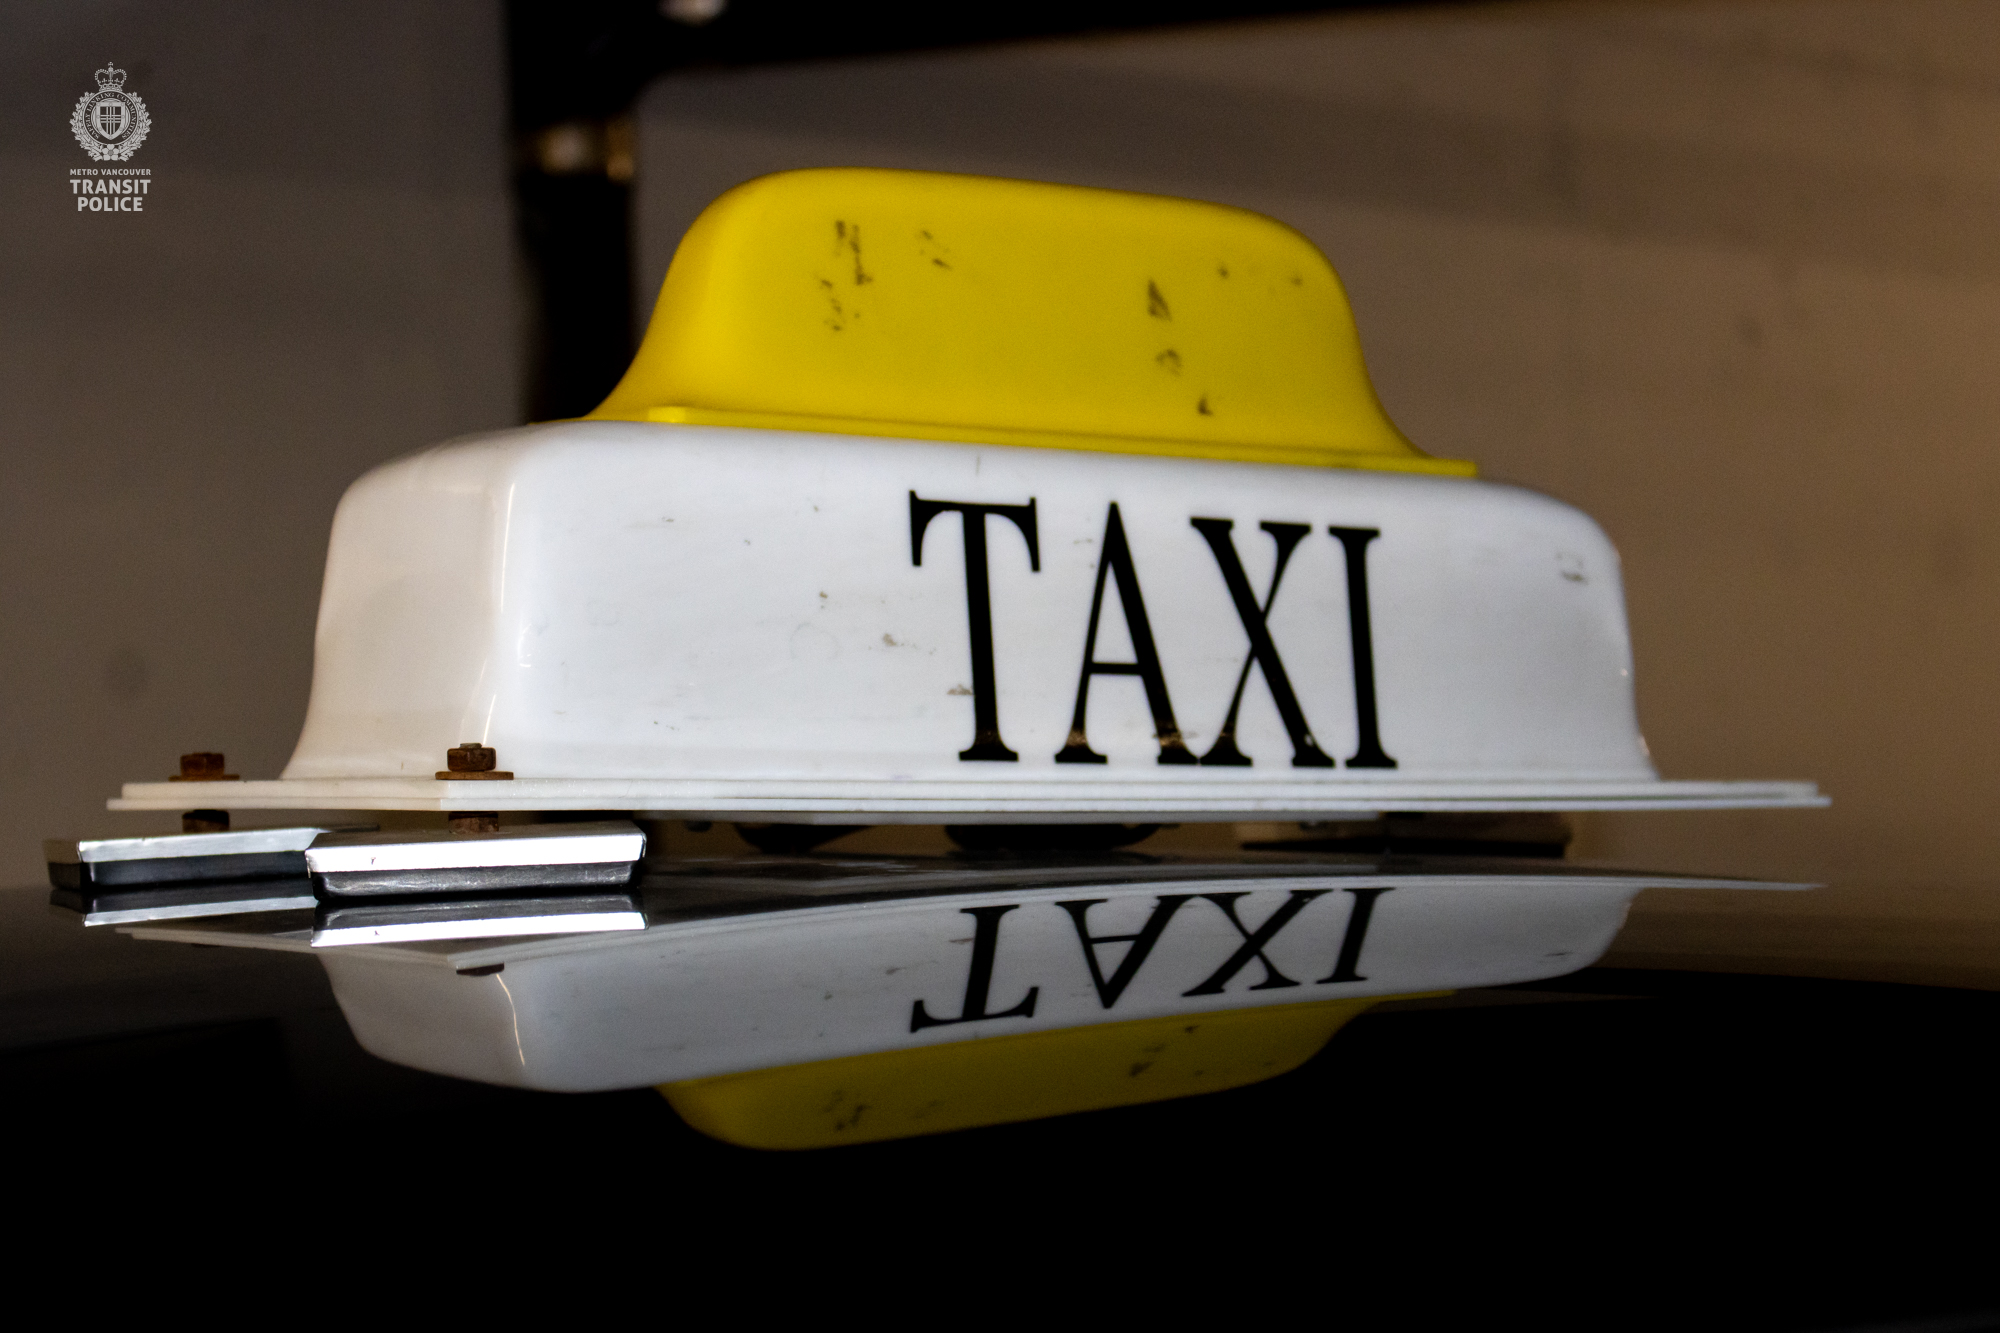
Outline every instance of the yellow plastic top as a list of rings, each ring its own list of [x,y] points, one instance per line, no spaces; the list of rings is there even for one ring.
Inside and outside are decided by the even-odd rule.
[[[701,213],[676,252],[641,348],[623,379],[590,418],[759,427],[1472,476],[1473,464],[1423,455],[1390,422],[1369,384],[1351,312],[1335,270],[1307,239],[1282,224],[1252,212],[1180,199],[991,178],[871,169],[819,169],[769,175],[730,190]]]

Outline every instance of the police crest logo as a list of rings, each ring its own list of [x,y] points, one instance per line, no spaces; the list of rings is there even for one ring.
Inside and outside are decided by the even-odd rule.
[[[124,90],[127,72],[109,65],[95,72],[97,91],[80,96],[69,124],[80,146],[96,161],[128,161],[143,142],[150,130],[150,117],[143,101],[138,95]]]

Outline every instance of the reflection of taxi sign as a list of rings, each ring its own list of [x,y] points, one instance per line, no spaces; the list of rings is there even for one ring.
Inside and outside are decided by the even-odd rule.
[[[1104,1075],[1168,1026],[1199,1046],[1186,1069],[1288,1068],[1373,997],[1566,973],[1602,954],[1645,878],[1538,865],[1248,852],[1196,862],[1059,856],[963,865],[906,858],[657,865],[627,886],[638,843],[586,868],[565,846],[627,847],[616,823],[568,838],[497,829],[498,812],[592,811],[783,824],[1067,825],[1820,804],[1810,783],[1661,780],[1639,738],[1617,553],[1583,513],[1417,451],[1379,407],[1338,277],[1309,242],[1269,218],[1187,201],[978,178],[840,169],[751,181],[714,203],[684,238],[633,367],[590,418],[467,438],[382,466],[352,486],[334,519],[306,725],[283,776],[204,789],[215,810],[432,810],[455,816],[458,834],[325,834],[305,853],[320,903],[323,955],[363,1043],[395,1060],[492,1081],[568,1089],[666,1083],[690,1120],[739,1141],[797,1144],[918,1131],[1201,1090],[1184,1070],[1145,1086]],[[873,1129],[794,1116],[829,1080],[867,1083],[882,1113]],[[185,809],[187,786],[133,783],[114,809]],[[281,945],[285,932],[155,925],[175,937]],[[1034,1071],[1060,1069],[1063,1092],[1037,1092]],[[505,1006],[475,988],[505,968]]]

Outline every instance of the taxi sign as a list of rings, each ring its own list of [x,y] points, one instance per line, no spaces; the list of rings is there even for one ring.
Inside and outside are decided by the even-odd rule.
[[[162,875],[234,876],[153,898],[99,902],[81,843],[50,851],[59,899],[152,938],[316,953],[361,1044],[391,1061],[488,1082],[568,1092],[658,1084],[690,1124],[736,1143],[787,1149],[903,1136],[1213,1090],[1283,1073],[1380,999],[1560,976],[1599,958],[1642,887],[1795,888],[1565,865],[1557,811],[1824,805],[1812,783],[1662,780],[1640,737],[1617,551],[1579,510],[1417,450],[1381,410],[1338,277],[1299,234],[1257,214],[1184,200],[920,172],[787,172],[725,194],[687,233],[631,370],[590,417],[464,438],[381,466],[349,488],[332,526],[306,723],[282,776],[241,782],[199,753],[200,809],[149,855]],[[612,817],[741,821],[764,851],[864,824],[943,824],[964,850],[950,857],[648,855],[641,826]],[[287,834],[294,878],[247,892],[263,841],[212,841],[232,810],[443,811],[442,828]],[[1369,834],[1194,857],[1115,851],[1163,822],[1352,821],[1388,813]],[[183,809],[186,785],[130,783],[114,810]],[[1532,844],[1471,812],[1539,812]]]
[[[319,619],[312,698],[297,749],[280,779],[229,784],[218,809],[619,810],[784,821],[1311,818],[1370,810],[1673,808],[1815,804],[1811,784],[1661,781],[1639,734],[1617,553],[1597,525],[1576,509],[1422,454],[1391,425],[1368,383],[1351,314],[1332,267],[1296,231],[1240,209],[1106,191],[906,172],[839,170],[769,176],[724,195],[687,234],[633,368],[592,418],[470,437],[385,465],[353,484],[336,514]],[[497,752],[508,782],[438,771],[438,756],[469,737]],[[165,783],[135,783],[114,809],[177,809],[186,795]]]

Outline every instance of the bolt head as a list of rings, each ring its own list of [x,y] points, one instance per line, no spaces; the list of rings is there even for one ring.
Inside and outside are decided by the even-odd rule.
[[[225,755],[213,752],[200,752],[180,755],[180,772],[182,777],[202,779],[221,776],[225,771]]]
[[[447,750],[447,771],[472,773],[493,771],[497,766],[497,753],[494,748],[471,742]]]

